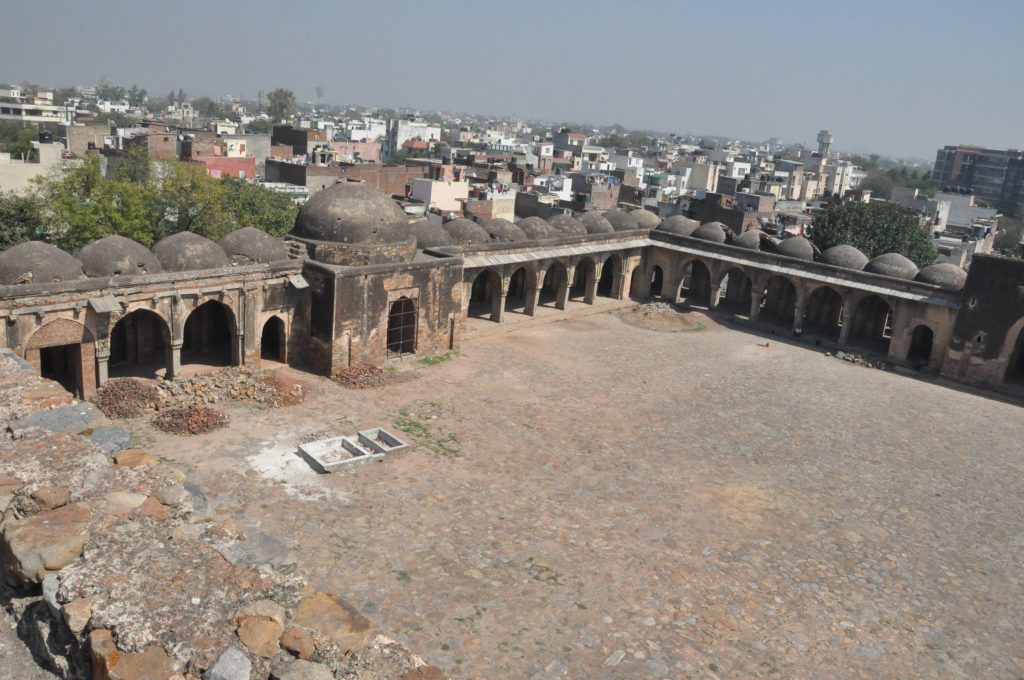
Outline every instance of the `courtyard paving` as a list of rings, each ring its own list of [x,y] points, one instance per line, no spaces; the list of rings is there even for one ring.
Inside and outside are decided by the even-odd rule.
[[[231,405],[231,426],[217,433],[183,440],[134,423],[141,445],[191,468],[221,516],[279,538],[316,587],[337,592],[420,654],[461,678],[1024,678],[1024,409],[941,385],[828,358],[819,351],[719,326],[702,318],[702,331],[662,332],[632,327],[614,312],[531,326],[465,343],[459,356],[436,365],[402,367],[395,385],[359,392],[307,375],[313,391],[304,406],[267,410]],[[316,476],[294,453],[299,438],[314,431],[347,434],[376,425],[409,432],[415,449],[338,474]]]

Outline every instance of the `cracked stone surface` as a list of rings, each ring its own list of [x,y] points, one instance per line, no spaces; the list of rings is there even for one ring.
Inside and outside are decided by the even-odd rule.
[[[1024,503],[1024,412],[1020,407],[924,380],[837,362],[807,347],[707,324],[704,331],[665,333],[634,328],[608,314],[515,330],[465,343],[459,357],[435,366],[402,367],[414,377],[381,389],[352,391],[315,377],[305,405],[269,411],[231,405],[231,427],[188,442],[129,423],[138,445],[187,466],[207,494],[217,516],[266,533],[285,544],[314,588],[342,595],[378,625],[456,677],[765,678],[852,678],[1019,678],[1024,672]],[[311,432],[352,431],[375,426],[408,432],[415,449],[329,476],[312,473],[293,453],[300,437]]]

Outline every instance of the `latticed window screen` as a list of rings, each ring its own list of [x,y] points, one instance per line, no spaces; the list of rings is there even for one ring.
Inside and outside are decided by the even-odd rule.
[[[416,345],[416,336],[417,318],[415,302],[409,298],[403,297],[392,303],[389,311],[387,333],[387,352],[389,357],[415,353]]]

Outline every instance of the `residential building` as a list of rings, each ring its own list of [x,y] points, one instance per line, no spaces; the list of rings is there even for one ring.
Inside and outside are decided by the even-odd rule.
[[[1015,149],[1000,150],[971,146],[946,146],[937,151],[933,172],[936,188],[941,191],[973,193],[986,207],[998,209],[1007,214],[1016,216],[1024,213],[1024,153]]]

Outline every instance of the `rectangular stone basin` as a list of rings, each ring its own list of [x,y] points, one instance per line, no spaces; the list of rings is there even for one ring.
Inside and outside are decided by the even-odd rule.
[[[391,433],[381,428],[375,428],[358,432],[358,437],[359,443],[365,447],[381,454],[393,452],[406,448],[407,444]]]

